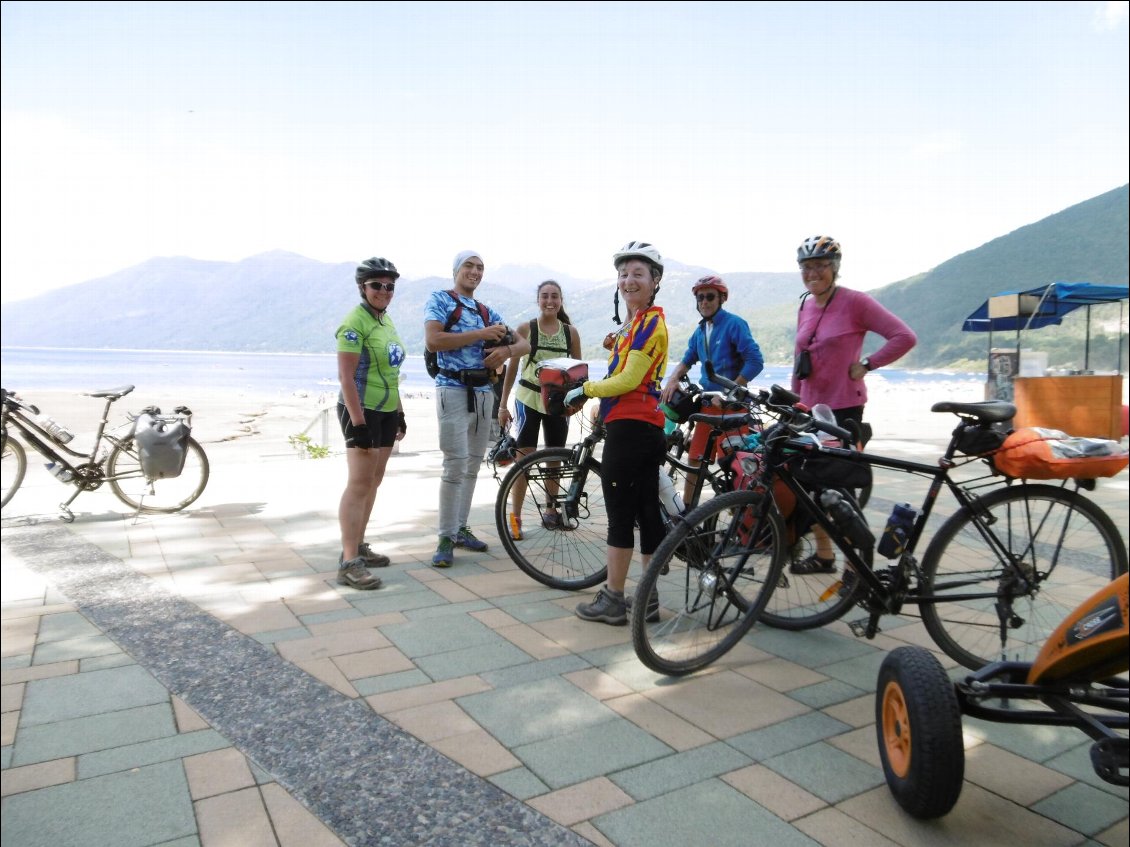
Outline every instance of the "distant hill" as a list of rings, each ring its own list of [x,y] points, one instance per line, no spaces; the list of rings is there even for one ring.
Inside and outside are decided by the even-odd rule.
[[[236,262],[204,261],[185,257],[155,258],[125,270],[4,307],[0,323],[4,346],[21,346],[255,351],[331,352],[337,324],[356,300],[352,263],[323,263],[286,251],[274,251]],[[992,294],[1057,281],[1127,283],[1130,186],[1122,186],[961,254],[927,272],[871,291],[881,302],[909,323],[919,335],[920,345],[899,364],[912,367],[984,367],[988,343],[986,335],[960,332],[962,320]],[[612,326],[614,279],[578,280],[541,266],[490,267],[477,293],[515,325],[535,316],[535,285],[546,278],[558,279],[565,290],[566,308],[581,334],[587,359],[601,357],[600,342]],[[728,307],[748,320],[769,363],[791,361],[797,301],[802,289],[796,273],[722,272],[733,295]],[[718,270],[669,260],[659,301],[667,313],[673,359],[679,355],[698,320],[690,290],[696,278]],[[451,287],[451,278],[401,279],[391,311],[409,353],[423,352],[422,308],[430,291]],[[1051,366],[1081,366],[1085,310],[1080,310],[1061,327],[1032,333],[1029,346],[1048,351]],[[1091,368],[1117,368],[1118,305],[1092,313]],[[1016,345],[1012,335],[993,338],[996,346]],[[880,340],[871,337],[865,350],[875,350]]]

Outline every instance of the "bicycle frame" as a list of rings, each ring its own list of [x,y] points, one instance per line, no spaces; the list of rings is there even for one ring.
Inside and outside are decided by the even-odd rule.
[[[931,483],[903,552],[888,569],[881,574],[875,570],[872,550],[863,551],[866,555],[851,546],[812,494],[787,471],[782,473],[779,468],[770,469],[769,476],[783,482],[796,498],[798,510],[803,508],[825,531],[851,565],[861,583],[869,592],[864,602],[873,614],[866,636],[872,638],[877,631],[877,614],[899,614],[905,601],[917,604],[934,602],[934,597],[916,594],[909,584],[908,574],[918,565],[915,553],[942,488],[948,488],[960,507],[969,508],[973,514],[975,523],[987,543],[1013,567],[1013,563],[1003,553],[1003,547],[984,523],[975,507],[976,497],[967,491],[966,486],[950,478],[950,470],[959,465],[953,461],[953,442],[936,465],[836,447],[818,447],[822,454],[930,478]],[[946,602],[995,596],[980,592],[967,595],[946,595]],[[996,486],[1004,483],[994,480],[985,484]],[[893,572],[894,580],[884,580],[881,576],[890,576]],[[767,488],[771,488],[771,479],[766,479]]]
[[[54,441],[40,425],[19,408],[5,408],[3,416],[5,426],[12,425],[21,435],[25,443],[43,456],[62,465],[73,474],[83,462],[74,462],[73,458],[98,465],[98,453],[103,441],[109,441],[111,445],[116,446],[121,442],[116,437],[105,432],[109,419],[109,410],[115,400],[111,399],[107,402],[95,436],[94,443],[89,454],[73,450],[64,444]]]

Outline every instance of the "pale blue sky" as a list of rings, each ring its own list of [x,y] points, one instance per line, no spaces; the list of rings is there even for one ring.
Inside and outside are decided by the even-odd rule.
[[[719,271],[791,271],[798,242],[815,233],[833,234],[844,245],[844,283],[864,289],[893,282],[1129,181],[1127,2],[987,3],[108,3],[2,2],[2,300],[19,299],[117,271],[158,255],[233,261],[277,248],[332,262],[385,254],[409,277],[449,274],[452,255],[470,246],[491,265],[539,263],[580,277],[611,279],[611,253],[629,239],[651,240],[667,257]]]

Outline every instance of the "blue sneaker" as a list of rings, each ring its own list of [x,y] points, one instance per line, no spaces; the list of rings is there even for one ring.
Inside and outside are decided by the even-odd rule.
[[[454,542],[450,537],[441,536],[435,553],[432,559],[433,566],[440,568],[447,568],[452,566],[453,562],[453,556]]]
[[[488,550],[488,545],[476,537],[468,526],[464,526],[458,532],[454,540],[454,546],[463,548],[473,552],[484,552]]]

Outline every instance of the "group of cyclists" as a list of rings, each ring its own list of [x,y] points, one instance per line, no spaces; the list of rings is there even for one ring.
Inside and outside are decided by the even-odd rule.
[[[697,363],[707,414],[721,414],[720,387],[707,376],[708,370],[743,385],[762,372],[765,361],[747,320],[725,308],[730,292],[725,280],[711,273],[691,287],[700,319],[672,373],[665,373],[670,351],[664,311],[656,302],[664,275],[664,259],[653,244],[633,240],[612,255],[617,275],[614,303],[615,330],[603,340],[609,359],[606,374],[575,387],[564,397],[569,413],[595,398],[606,433],[601,478],[607,513],[607,581],[592,601],[578,604],[575,614],[583,620],[626,625],[632,601],[623,594],[638,527],[640,552],[645,569],[664,532],[659,506],[659,471],[666,454],[664,407]],[[432,292],[425,308],[425,344],[435,354],[436,406],[443,455],[435,567],[451,567],[456,548],[476,552],[488,549],[468,525],[471,500],[494,421],[505,432],[514,427],[514,451],[521,456],[543,444],[563,447],[568,437],[568,418],[545,408],[536,374],[539,363],[555,357],[580,357],[581,340],[564,309],[564,295],[559,283],[547,279],[537,287],[538,317],[511,330],[501,315],[473,297],[485,270],[479,253],[466,250],[454,257],[452,290]],[[339,510],[342,538],[338,582],[363,591],[381,586],[369,568],[387,566],[389,559],[362,540],[392,446],[407,430],[396,379],[405,354],[387,311],[399,275],[391,261],[373,257],[356,269],[360,302],[337,331],[340,389],[338,410],[347,449],[349,479]],[[867,373],[902,358],[917,342],[912,329],[867,294],[838,286],[842,249],[832,237],[816,235],[803,241],[796,253],[804,287],[798,312],[792,388],[806,405],[827,404],[841,425],[863,424]],[[817,538],[816,554],[792,566],[798,573],[831,572],[836,568],[830,545]],[[524,490],[515,485],[507,526],[512,539],[521,540],[526,530],[519,518]],[[695,426],[688,453],[692,464],[702,462],[709,426]],[[861,353],[868,331],[883,337],[883,346],[865,358]],[[562,518],[550,507],[539,516],[545,529],[557,529]],[[686,480],[687,501],[696,480]]]

